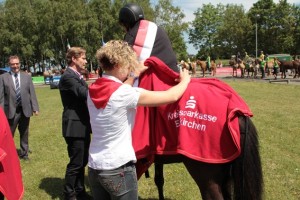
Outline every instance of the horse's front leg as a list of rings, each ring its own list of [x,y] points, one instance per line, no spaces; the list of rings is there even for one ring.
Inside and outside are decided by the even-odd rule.
[[[163,190],[164,182],[163,165],[164,164],[155,163],[155,174],[154,181],[157,187],[159,195],[159,200],[164,200],[164,194]]]

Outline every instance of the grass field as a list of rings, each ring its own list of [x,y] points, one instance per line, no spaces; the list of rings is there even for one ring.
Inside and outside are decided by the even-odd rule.
[[[260,139],[260,149],[263,166],[265,188],[264,199],[268,200],[283,199],[296,200],[300,199],[300,107],[299,103],[300,97],[300,86],[287,84],[272,84],[260,82],[246,82],[226,80],[245,100],[253,111],[254,115],[253,120],[258,130]],[[62,107],[58,90],[52,90],[48,87],[37,87],[36,90],[40,106],[40,115],[31,118],[29,143],[32,151],[29,162],[21,161],[23,180],[25,187],[25,191],[24,200],[30,200],[62,199],[62,191],[64,179],[65,168],[68,160],[65,142],[61,133],[61,119]],[[201,199],[198,189],[182,164],[170,164],[165,166],[165,195],[167,200],[190,200]],[[150,167],[150,174],[151,178],[147,179],[143,177],[139,180],[139,195],[141,200],[154,200],[159,198],[153,180],[153,167]],[[18,148],[19,146],[19,140],[18,133],[16,133],[15,141]]]

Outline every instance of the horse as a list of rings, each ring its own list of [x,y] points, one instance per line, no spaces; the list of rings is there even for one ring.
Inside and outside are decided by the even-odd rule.
[[[245,67],[245,66],[243,63],[241,66],[241,63],[242,61],[237,62],[235,58],[236,57],[234,57],[230,59],[229,64],[231,66],[233,70],[233,74],[232,75],[233,77],[237,77],[237,69],[239,69],[240,67],[241,71],[241,75],[243,78],[244,74],[244,72],[243,74]]]
[[[245,69],[246,67],[243,61],[241,59],[238,63],[238,67],[241,71],[241,78],[244,78],[245,73]]]
[[[274,61],[273,60],[271,61],[267,61],[265,65],[265,69],[266,69],[267,76],[270,76],[272,71],[273,71],[274,65]]]
[[[216,74],[216,70],[217,66],[215,62],[213,61],[211,61],[211,67],[210,65],[211,71],[211,76],[215,76]]]
[[[295,70],[295,74],[294,78],[296,78],[298,76],[299,79],[300,75],[300,60],[298,59],[293,61],[293,66]]]
[[[197,161],[182,155],[155,155],[154,163],[155,171],[154,180],[158,190],[159,196],[159,200],[164,200],[163,186],[164,184],[163,165],[172,163],[183,162],[189,173],[196,183],[200,191],[203,200],[239,199],[248,200],[262,200],[263,184],[263,180],[261,162],[258,147],[258,137],[256,129],[252,121],[249,117],[239,116],[239,123],[241,135],[241,144],[242,152],[239,157],[229,163],[221,164],[213,164]]]
[[[202,61],[197,59],[196,62],[196,66],[200,66],[202,73],[202,77],[205,77],[205,73],[207,69],[207,65],[205,61]]]
[[[300,66],[299,68],[300,62],[298,61],[279,61],[278,63],[280,68],[281,74],[281,78],[285,79],[286,77],[286,73],[287,69],[295,70],[295,74],[293,78],[296,78],[298,74],[298,78],[299,76],[299,70]]]
[[[140,177],[150,166],[154,161],[155,172],[154,179],[159,191],[160,200],[164,200],[163,189],[164,180],[163,175],[163,165],[176,162],[182,162],[197,185],[200,191],[203,200],[240,199],[249,199],[262,200],[263,184],[262,170],[259,152],[258,135],[255,127],[250,118],[252,114],[246,103],[242,99],[230,86],[218,79],[211,79],[195,79],[191,82],[180,100],[172,104],[151,108],[140,108],[137,112],[136,120],[136,125],[133,130],[133,145],[138,159],[136,164],[137,176]],[[160,90],[167,87],[163,84],[166,80],[172,81],[174,77],[178,75],[162,68],[168,68],[163,62],[156,58],[151,58],[154,60],[149,60],[144,64],[151,66],[152,74],[148,74],[140,79],[139,87],[150,90]]]
[[[184,68],[192,72],[192,76],[195,76],[196,74],[196,65],[193,65],[192,61],[191,63],[188,63],[182,60],[180,63],[180,64],[183,70],[183,68]]]
[[[246,65],[245,71],[247,74],[247,78],[249,78],[251,72],[251,77],[256,78],[257,78],[257,76],[259,65],[257,61],[253,58],[248,58],[250,59],[246,62],[245,67]]]

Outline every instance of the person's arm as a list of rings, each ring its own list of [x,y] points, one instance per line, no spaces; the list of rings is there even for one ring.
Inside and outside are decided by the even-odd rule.
[[[65,74],[65,76],[60,80],[60,84],[59,88],[64,91],[66,91],[72,95],[77,98],[86,100],[87,98],[88,91],[88,87],[85,82],[85,81],[78,79],[80,78],[75,78],[75,76],[71,74]],[[81,81],[85,83],[83,85],[81,82]]]
[[[31,102],[34,115],[38,115],[39,113],[39,107],[35,91],[33,83],[31,78],[28,74],[27,76],[29,84],[30,96],[30,100]]]
[[[133,86],[134,82],[139,78],[140,74],[144,72],[144,71],[148,69],[148,67],[146,66],[144,66],[144,61],[141,61],[140,63],[134,71],[130,72],[130,73],[127,78],[124,82],[125,84],[129,84],[129,85]]]
[[[137,75],[133,72],[131,73],[130,74],[124,82],[125,84],[129,84],[129,85],[133,86],[135,81],[139,78],[139,75]]]
[[[138,101],[138,105],[143,106],[149,106],[153,107],[165,104],[167,104],[175,102],[180,99],[187,87],[190,81],[190,78],[189,71],[185,69],[184,69],[180,71],[180,82],[175,86],[165,91],[154,91],[142,90]]]

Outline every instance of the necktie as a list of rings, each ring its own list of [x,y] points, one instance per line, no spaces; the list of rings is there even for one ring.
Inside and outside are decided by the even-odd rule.
[[[17,106],[20,105],[21,101],[20,86],[18,78],[18,74],[13,75],[15,76],[15,80],[16,92],[16,104]]]

